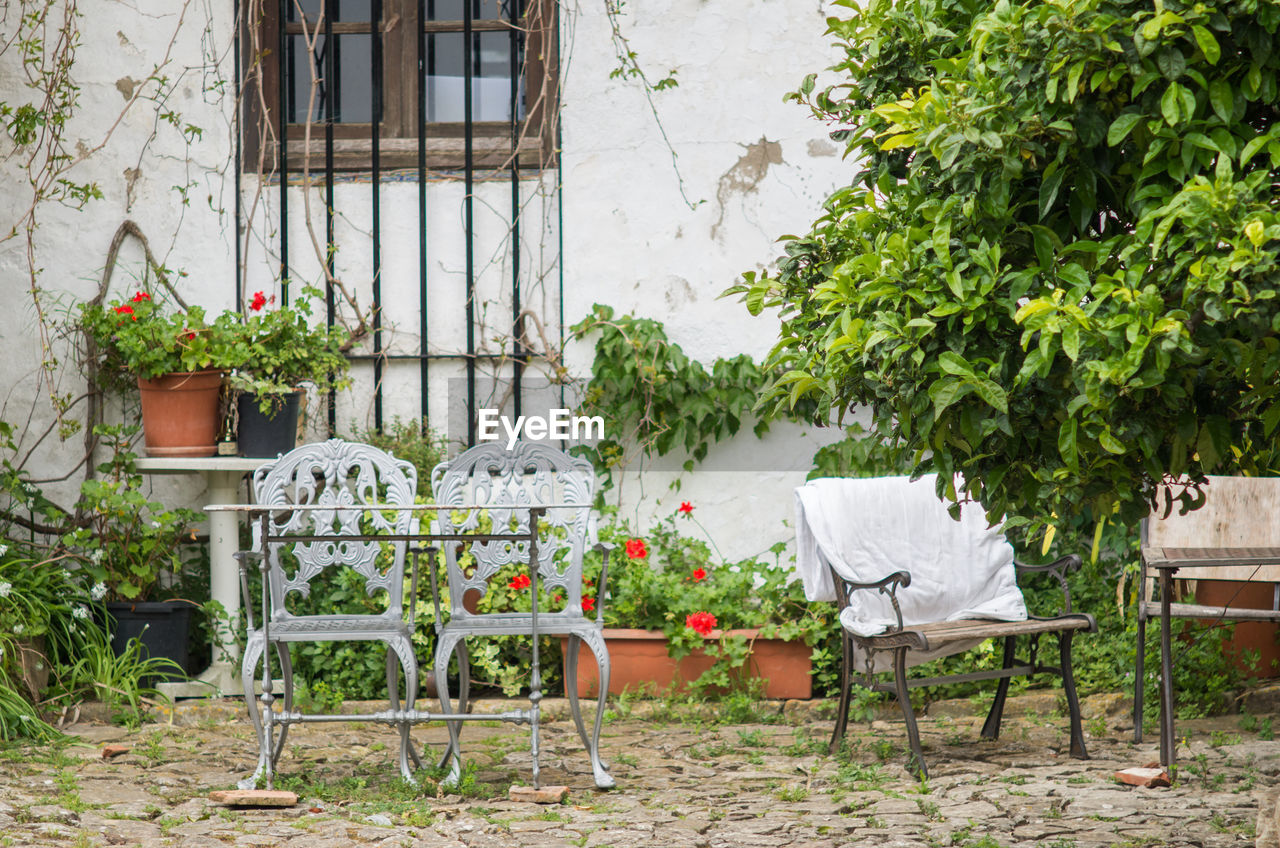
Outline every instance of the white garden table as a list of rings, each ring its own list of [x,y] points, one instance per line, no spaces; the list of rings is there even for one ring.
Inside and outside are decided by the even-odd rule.
[[[233,634],[239,630],[240,597],[239,570],[234,554],[240,550],[239,531],[239,514],[233,511],[209,512],[210,598],[220,603],[228,615],[227,627],[215,630],[211,665],[191,682],[159,684],[160,691],[171,697],[206,697],[237,696],[242,694],[239,663],[239,651]],[[137,459],[136,466],[140,472],[148,474],[200,474],[204,479],[206,487],[201,499],[203,505],[241,503],[241,480],[269,460],[268,458],[213,456],[208,457],[145,457]]]

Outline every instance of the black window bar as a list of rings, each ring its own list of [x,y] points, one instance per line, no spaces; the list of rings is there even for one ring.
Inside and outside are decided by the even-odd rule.
[[[520,416],[529,354],[523,343],[521,237],[521,76],[526,47],[520,22],[526,9],[520,0],[416,0],[418,28],[410,49],[416,50],[416,145],[419,329],[419,349],[413,353],[391,353],[385,347],[381,202],[385,46],[383,15],[387,0],[367,0],[370,149],[372,353],[350,355],[351,360],[372,362],[374,429],[384,428],[384,384],[391,361],[417,361],[421,419],[428,422],[432,360],[464,361],[467,402],[467,444],[476,443],[478,361],[510,362],[513,412]],[[291,283],[288,123],[304,119],[323,124],[326,252],[325,317],[330,326],[336,319],[335,266],[335,125],[348,120],[343,101],[344,79],[355,79],[364,69],[350,67],[360,49],[343,61],[340,42],[353,25],[341,19],[344,0],[305,0],[304,7],[323,8],[322,40],[316,44],[315,55],[299,56],[302,40],[285,25],[298,20],[294,0],[267,0],[277,16],[275,55],[280,58],[276,82],[275,146],[278,188],[278,250],[282,303],[288,304]],[[436,236],[427,216],[429,96],[428,79],[441,69],[436,41],[450,34],[432,27],[439,6],[461,7],[462,134],[464,194],[461,237],[465,248],[465,353],[429,353],[430,287],[428,268],[428,235]],[[505,27],[509,89],[510,152],[506,178],[510,181],[511,347],[497,353],[480,353],[476,338],[475,188],[477,176],[474,85],[485,69],[483,39],[503,36],[490,21],[478,29],[475,24],[485,9],[496,10]],[[558,156],[553,155],[535,167],[555,170],[553,203],[558,246],[555,275],[559,342],[563,347],[563,213]],[[299,106],[299,71],[311,64],[317,69],[318,101],[309,111]],[[246,228],[240,194],[243,132],[236,135],[236,220]],[[236,306],[243,305],[245,281],[244,250],[236,238]],[[330,434],[336,430],[336,405],[330,396],[327,421]],[[240,26],[236,44],[237,66],[243,69],[240,39],[245,29]],[[560,128],[554,113],[554,142],[558,150]],[[241,15],[249,9],[251,0],[240,0]],[[241,79],[237,77],[237,97],[244,101]],[[239,117],[243,123],[246,111],[242,101]],[[347,110],[363,108],[353,101]]]

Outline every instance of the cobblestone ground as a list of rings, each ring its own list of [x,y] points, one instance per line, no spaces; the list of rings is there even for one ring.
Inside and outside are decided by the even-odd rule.
[[[63,748],[0,748],[0,844],[29,846],[347,846],[724,846],[732,848],[847,845],[1085,848],[1089,846],[1252,846],[1260,799],[1280,781],[1280,741],[1273,741],[1269,716],[1180,723],[1180,778],[1172,788],[1148,789],[1119,785],[1112,776],[1119,769],[1155,760],[1155,738],[1134,746],[1116,696],[1088,700],[1086,722],[1091,761],[1068,758],[1065,720],[1055,713],[1056,695],[1011,698],[1004,733],[996,743],[977,739],[981,721],[966,704],[936,710],[920,724],[933,779],[918,785],[903,768],[904,726],[889,720],[851,726],[849,752],[836,757],[826,755],[831,703],[772,705],[727,724],[645,703],[610,718],[603,745],[620,788],[609,792],[595,791],[582,749],[561,702],[546,701],[553,719],[544,728],[544,782],[571,786],[565,804],[545,806],[507,801],[510,783],[529,780],[527,729],[508,726],[468,725],[463,736],[464,755],[473,766],[474,783],[461,794],[440,794],[429,779],[416,791],[394,778],[395,737],[386,727],[350,723],[306,726],[292,730],[277,786],[298,792],[302,801],[291,809],[229,809],[206,800],[210,790],[229,788],[252,767],[250,729],[238,701],[183,704],[167,723],[149,723],[134,731],[91,721],[69,726],[76,742]],[[422,727],[414,736],[424,747],[438,751],[445,734],[439,727]],[[109,760],[101,756],[105,744],[128,744],[130,752]]]

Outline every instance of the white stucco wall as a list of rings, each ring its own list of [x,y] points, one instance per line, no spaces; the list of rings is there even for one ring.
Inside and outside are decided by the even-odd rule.
[[[609,22],[596,3],[585,4],[578,20],[571,69],[564,91],[565,274],[566,315],[574,322],[586,314],[593,302],[607,303],[623,313],[663,320],[669,339],[702,363],[746,352],[759,360],[776,340],[776,323],[768,318],[753,319],[737,300],[718,297],[742,272],[770,266],[780,252],[775,240],[784,233],[803,231],[819,210],[822,201],[849,172],[823,127],[803,108],[782,100],[807,74],[832,64],[824,40],[826,4],[759,0],[732,3],[652,0],[641,7],[629,5],[621,24],[641,65],[655,78],[674,68],[679,86],[653,94],[656,120],[639,85],[600,72],[615,60],[598,50],[609,43]],[[656,463],[662,470],[624,477],[611,498],[640,531],[687,500],[727,558],[755,555],[792,536],[792,488],[802,482],[814,451],[834,434],[777,423],[765,440],[757,440],[746,425],[734,442],[716,447],[695,473],[679,473],[680,459]],[[591,345],[571,346],[566,360],[574,374],[590,372]],[[658,120],[671,144],[662,141]]]
[[[563,209],[524,220],[522,266],[529,279],[563,273],[565,322],[575,323],[597,302],[664,322],[670,338],[702,362],[746,352],[759,358],[774,342],[775,325],[718,296],[742,271],[772,264],[778,235],[803,228],[847,171],[822,127],[781,97],[826,61],[824,5],[803,0],[659,0],[628,6],[618,22],[651,80],[674,69],[680,86],[652,94],[653,110],[637,82],[609,76],[617,63],[603,0],[584,0],[563,10]],[[204,131],[188,148],[145,98],[131,104],[103,147],[75,168],[75,179],[98,182],[104,195],[81,212],[46,204],[33,243],[45,297],[66,307],[95,292],[112,234],[125,218],[136,222],[165,266],[184,273],[178,287],[186,298],[215,311],[233,305],[235,244],[232,107],[232,3],[90,0],[74,71],[82,95],[72,134],[87,149],[97,147],[128,103],[131,82],[145,79],[160,64],[170,84],[165,107]],[[748,433],[714,450],[704,469],[690,475],[660,470],[623,481],[614,494],[640,528],[689,499],[727,556],[751,555],[790,535],[791,491],[823,435],[779,424],[763,443]],[[26,431],[25,448],[52,422],[27,286],[25,238],[21,234],[0,244],[0,276],[13,307],[0,312],[1,417]],[[384,318],[395,350],[418,347],[417,285],[417,185],[390,181],[381,184]],[[456,224],[429,230],[431,297],[428,349],[436,354],[462,351],[462,252],[456,235],[462,201],[461,181],[431,183],[427,219]],[[477,255],[486,257],[477,284],[482,308],[499,317],[509,300],[509,264],[503,252],[510,189],[506,183],[477,184]],[[370,296],[370,186],[358,180],[335,186],[335,205],[340,209],[338,273],[365,304]],[[276,188],[265,186],[248,241],[246,291],[274,290]],[[0,224],[6,232],[24,201],[22,152],[0,138]],[[295,280],[319,282],[320,267],[307,242],[299,187],[291,192],[291,263]],[[387,416],[417,416],[417,365],[393,365],[386,377]],[[39,479],[67,474],[79,459],[80,443],[46,438],[28,465]],[[339,402],[339,430],[371,426],[369,365],[356,366],[357,389]],[[0,60],[0,100],[19,103],[25,96],[12,50]],[[112,291],[123,295],[143,264],[136,243],[126,243]],[[555,285],[529,283],[524,299],[553,321],[560,308]],[[571,344],[565,362],[575,376],[589,374],[592,343]],[[443,427],[448,420],[449,389],[442,379],[433,383],[432,424]],[[162,495],[199,500],[189,481],[166,483]],[[58,391],[78,394],[77,375],[64,371]],[[525,192],[551,188],[551,173],[527,181]],[[498,319],[481,344],[496,346]],[[246,178],[243,197],[252,198],[257,184]],[[436,372],[461,374],[461,366],[443,364]],[[313,213],[322,215],[323,201],[316,189]]]

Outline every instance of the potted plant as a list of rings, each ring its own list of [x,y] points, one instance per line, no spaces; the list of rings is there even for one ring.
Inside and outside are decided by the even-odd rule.
[[[245,313],[224,313],[217,322],[231,343],[228,357],[235,365],[229,379],[230,386],[238,391],[239,451],[246,456],[272,456],[293,449],[303,383],[323,392],[348,385],[349,362],[342,353],[349,337],[343,328],[313,323],[311,302],[320,292],[304,286],[301,297],[284,306],[274,307],[275,297],[256,291]]]
[[[812,649],[833,632],[834,605],[807,603],[799,582],[791,580],[792,571],[776,560],[770,563],[751,558],[735,562],[725,561],[713,544],[681,533],[677,524],[701,526],[693,516],[694,506],[687,502],[641,537],[620,524],[600,528],[601,537],[616,544],[609,565],[604,613],[604,635],[611,657],[610,693],[629,689],[693,689],[718,693],[736,687],[759,685],[764,696],[774,698],[809,698],[812,691],[811,662]],[[489,590],[479,601],[478,612],[529,608],[529,581],[523,565],[518,564],[489,582]],[[596,614],[596,588],[601,569],[599,554],[589,554],[584,573],[583,608],[588,617]],[[595,696],[598,684],[595,660],[584,651],[579,653],[578,695]],[[540,609],[559,609],[564,599],[554,590],[540,601]],[[784,547],[779,543],[772,551],[777,558]]]
[[[140,392],[146,453],[153,456],[206,456],[214,453],[219,419],[218,403],[227,353],[227,338],[222,327],[208,323],[203,309],[197,306],[169,309],[146,290],[138,290],[131,298],[106,304],[96,301],[81,306],[80,324],[88,340],[88,362],[97,368],[99,382],[105,387],[124,390],[135,384]]]
[[[189,666],[188,641],[191,614],[197,604],[180,596],[184,573],[194,568],[199,557],[190,544],[196,538],[193,529],[202,516],[190,509],[170,509],[144,496],[142,480],[128,446],[135,428],[100,425],[94,430],[112,450],[111,458],[98,467],[99,476],[82,482],[73,528],[62,535],[60,542],[67,559],[79,564],[79,573],[91,584],[90,597],[103,602],[107,614],[112,646],[118,656],[124,654],[131,639],[138,638],[150,657],[167,657],[186,670]]]

